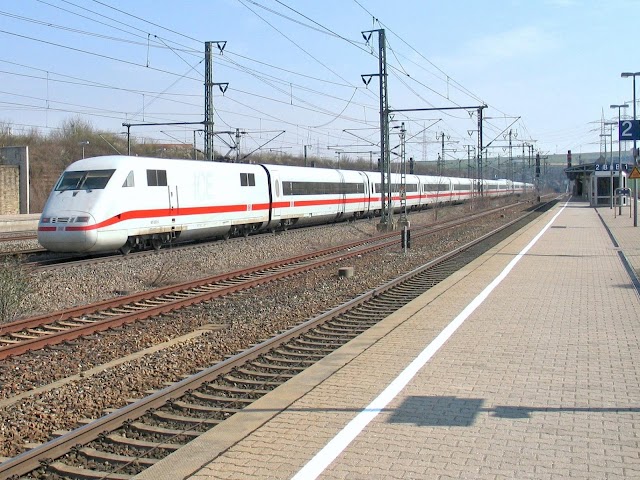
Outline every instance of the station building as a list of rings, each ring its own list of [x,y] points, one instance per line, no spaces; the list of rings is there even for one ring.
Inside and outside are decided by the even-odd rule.
[[[570,151],[567,157],[568,167],[564,170],[572,185],[572,195],[589,202],[594,207],[612,205],[628,205],[631,193],[628,186],[628,179],[633,167],[633,163],[605,162],[601,161],[576,165],[571,165]]]

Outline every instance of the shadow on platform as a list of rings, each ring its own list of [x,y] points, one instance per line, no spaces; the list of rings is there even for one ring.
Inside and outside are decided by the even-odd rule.
[[[395,423],[414,424],[418,426],[459,426],[463,427],[472,426],[480,413],[485,412],[494,417],[509,419],[528,419],[536,413],[640,413],[640,407],[626,407],[622,408],[612,407],[603,408],[597,407],[547,407],[513,406],[497,406],[493,408],[483,408],[484,400],[479,398],[460,398],[452,396],[409,396],[391,415],[388,423]]]

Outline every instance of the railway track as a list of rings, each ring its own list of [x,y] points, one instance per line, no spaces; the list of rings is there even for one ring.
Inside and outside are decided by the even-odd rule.
[[[0,232],[0,243],[16,241],[33,240],[37,239],[37,234],[33,232],[29,231],[20,231],[16,232]]]
[[[107,262],[121,262],[123,257],[118,251],[96,254],[68,254],[51,252],[41,247],[27,248],[18,250],[2,251],[2,242],[9,242],[21,240],[37,239],[37,235],[19,231],[20,235],[9,232],[5,233],[0,233],[0,262],[4,259],[22,259],[21,263],[37,271],[53,270],[89,264],[95,264]],[[192,243],[175,244],[157,251],[153,250],[138,251],[129,253],[126,257],[137,258],[159,254],[176,249],[194,249],[201,248],[219,241],[218,239]],[[479,212],[480,216],[485,213],[488,214],[506,207],[518,205],[519,201],[511,205],[507,205]],[[306,227],[307,228],[322,228],[327,226],[325,225]],[[240,241],[240,238],[231,238],[224,241]]]
[[[77,307],[36,317],[24,319],[3,325],[0,331],[0,360],[79,338],[165,313],[280,279],[356,256],[398,245],[398,232],[392,232],[374,237],[291,258],[223,274],[136,294],[120,297],[95,304]],[[435,227],[415,229],[412,235],[417,238],[460,226],[491,214],[500,209],[493,209],[454,221],[443,223]]]
[[[40,247],[22,248],[14,243],[17,242],[23,242],[37,239],[37,236],[34,232],[0,232],[0,261],[23,258],[22,259],[35,255],[41,255],[47,252],[46,250]]]
[[[352,339],[470,262],[532,220],[535,215],[531,212],[505,226],[373,290],[367,292],[319,316],[196,374],[71,431],[61,432],[59,437],[0,464],[0,478],[27,476],[31,478],[96,478],[127,479],[144,470],[210,428],[214,427]]]

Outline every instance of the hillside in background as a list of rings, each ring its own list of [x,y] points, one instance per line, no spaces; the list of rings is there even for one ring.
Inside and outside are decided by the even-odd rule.
[[[28,146],[30,161],[30,195],[32,212],[40,212],[52,188],[63,170],[71,163],[83,157],[123,154],[128,154],[127,136],[106,132],[97,131],[87,122],[77,119],[68,121],[48,136],[35,130],[26,134],[14,135],[9,124],[0,124],[0,146]],[[528,157],[514,156],[511,165],[507,157],[484,158],[484,178],[511,178],[517,181],[533,182],[534,168]],[[167,144],[140,142],[132,136],[130,145],[131,155],[164,158],[203,159],[202,151],[194,151],[192,144]],[[550,155],[543,158],[541,188],[556,191],[566,191],[566,155]],[[340,160],[309,157],[306,162],[308,166],[364,170],[378,170],[377,158],[368,158],[343,156]],[[293,165],[305,165],[305,158],[281,153],[270,153],[257,151],[247,156],[244,152],[239,157],[240,161],[247,163],[263,163]],[[447,160],[442,166],[442,176],[476,177],[475,159]],[[414,163],[414,174],[437,175],[437,161],[419,162]],[[597,152],[573,155],[574,164],[595,162],[600,156]],[[216,152],[216,161],[236,161],[235,153],[231,159]],[[398,172],[402,164],[392,158],[392,171]]]

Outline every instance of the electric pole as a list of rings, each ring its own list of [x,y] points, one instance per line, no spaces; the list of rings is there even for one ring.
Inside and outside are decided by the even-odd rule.
[[[509,129],[509,180],[511,180],[511,186],[512,190],[514,188],[513,183],[514,178],[513,171],[513,147],[511,144],[511,138],[513,134],[513,130]]]
[[[401,217],[399,222],[400,226],[408,226],[409,222],[407,216],[406,195],[407,197],[406,177],[407,173],[406,162],[406,144],[405,146],[406,131],[404,122],[402,122],[400,130],[400,141],[401,173],[400,199],[401,211]]]
[[[483,109],[488,107],[486,105],[482,105],[477,108],[478,118],[478,148],[477,152],[478,164],[478,176],[480,180],[480,192],[481,196],[484,196],[483,179],[483,139]]]
[[[363,37],[368,44],[373,32],[378,32],[379,60],[379,70],[377,74],[361,75],[363,81],[367,86],[373,76],[379,77],[380,118],[380,153],[381,193],[381,211],[382,215],[379,230],[389,230],[393,229],[392,219],[390,169],[390,154],[388,146],[389,142],[389,128],[387,86],[387,81],[386,42],[384,29],[379,29],[362,32]]]
[[[240,147],[241,133],[239,128],[236,128],[235,136],[236,148],[236,163],[240,162],[239,161],[240,153]],[[246,132],[241,132],[244,133]]]
[[[467,159],[467,178],[471,178],[471,151],[472,147],[475,151],[475,147],[472,145],[466,145],[467,147],[468,158]]]
[[[224,95],[229,83],[213,83],[213,60],[212,46],[215,42],[221,54],[226,46],[226,41],[222,41],[213,42],[209,41],[205,43],[205,114],[204,123],[205,137],[204,141],[205,151],[205,159],[211,161],[213,157],[214,150],[213,145],[214,133],[213,129],[214,125],[213,94],[213,86],[218,85]]]
[[[442,174],[445,151],[445,146],[444,142],[445,134],[443,131],[439,137],[437,134],[436,139],[440,138],[441,140],[441,155],[438,156],[437,169],[437,176],[441,176]]]
[[[213,160],[213,140],[214,136],[213,131],[213,77],[212,66],[213,62],[212,47],[212,42],[205,42],[205,113],[204,124],[205,136],[204,141],[205,159],[210,161]]]
[[[313,146],[311,145],[304,145],[304,165],[306,168],[307,164],[307,148]]]

